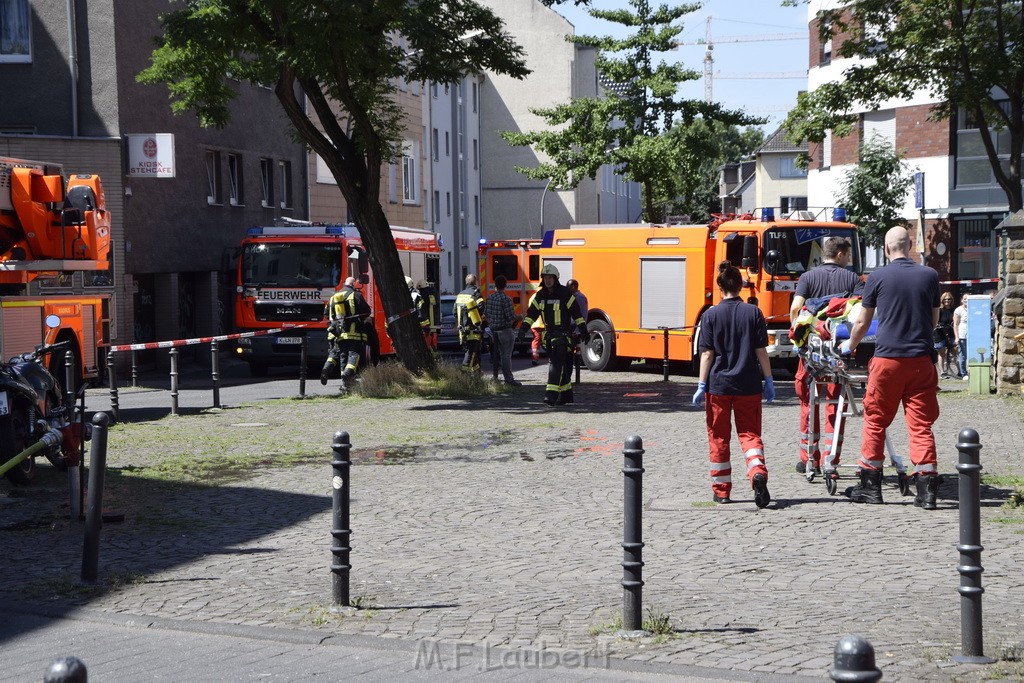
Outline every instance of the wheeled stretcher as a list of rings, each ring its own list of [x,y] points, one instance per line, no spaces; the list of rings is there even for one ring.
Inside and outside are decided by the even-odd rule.
[[[821,466],[820,471],[809,463],[804,476],[812,483],[818,475],[822,476],[829,494],[837,495],[839,474],[837,462],[841,453],[845,423],[849,417],[863,417],[863,410],[854,386],[865,387],[868,377],[867,362],[873,353],[876,322],[873,321],[868,333],[859,345],[854,356],[842,356],[839,351],[841,342],[849,338],[851,325],[846,319],[830,321],[827,327],[811,331],[799,351],[810,381],[808,453],[817,452],[822,434],[817,430],[823,413],[831,403],[836,403],[836,415],[833,437],[826,451],[821,452]],[[906,496],[910,491],[910,484],[903,459],[896,453],[887,432],[885,444],[890,466],[896,469],[899,491]],[[836,384],[839,388],[838,396],[834,400],[829,398],[825,384]],[[841,466],[855,468],[856,463]]]

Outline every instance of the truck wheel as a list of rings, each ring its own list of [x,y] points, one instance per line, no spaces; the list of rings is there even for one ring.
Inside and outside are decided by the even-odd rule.
[[[614,371],[624,369],[629,361],[615,356],[614,335],[611,327],[605,320],[592,320],[588,325],[588,330],[591,334],[591,340],[583,350],[583,360],[588,369],[595,371]]]
[[[257,362],[249,362],[249,370],[251,376],[260,378],[268,376],[268,367],[266,364]]]
[[[28,426],[26,418],[26,407],[19,402],[10,406],[12,412],[0,419],[0,463],[5,463],[30,445],[28,441]],[[7,479],[15,485],[27,485],[31,483],[35,474],[35,467],[34,458],[27,458],[5,474]]]

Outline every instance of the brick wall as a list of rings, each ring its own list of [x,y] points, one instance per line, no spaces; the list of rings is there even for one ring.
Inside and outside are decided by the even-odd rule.
[[[901,107],[896,109],[896,145],[898,150],[905,151],[912,157],[946,156],[951,154],[951,124],[949,120],[932,121],[928,119],[933,105],[916,105],[918,106]]]
[[[996,348],[998,369],[997,380],[997,388],[1000,392],[1015,391],[1024,381],[1024,355],[1022,351],[1023,343],[1019,343],[1014,337],[1024,331],[1024,230],[1017,229],[1010,231],[1006,250],[1007,266],[1005,289],[1006,294],[997,332]]]
[[[845,164],[855,164],[859,162],[859,153],[858,149],[860,144],[861,132],[859,123],[850,134],[845,137],[832,136],[832,142],[831,163],[833,167]]]

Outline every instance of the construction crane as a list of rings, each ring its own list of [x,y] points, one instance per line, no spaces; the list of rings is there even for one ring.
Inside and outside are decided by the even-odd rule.
[[[712,17],[708,16],[706,20],[705,38],[694,42],[677,42],[674,46],[697,45],[702,45],[706,47],[703,61],[704,99],[709,103],[713,101],[713,84],[714,76],[713,71],[714,59],[713,55],[714,43],[778,41],[791,40],[807,40],[807,33],[769,34],[738,36],[729,36],[713,40],[712,35]],[[806,75],[787,74],[783,75],[771,75],[766,77],[779,78],[798,78]],[[739,78],[742,76],[727,76],[721,75],[722,78]]]

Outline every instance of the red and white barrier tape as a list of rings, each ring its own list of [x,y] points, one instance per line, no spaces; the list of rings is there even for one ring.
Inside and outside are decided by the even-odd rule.
[[[166,348],[209,343],[215,341],[219,341],[273,334],[305,327],[309,324],[304,323],[289,327],[224,335],[178,340],[111,346],[108,353]]]
[[[1001,278],[985,278],[981,279],[970,279],[962,280],[940,281],[939,285],[956,285],[967,284],[965,285],[988,283],[997,283],[1001,282]]]

